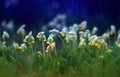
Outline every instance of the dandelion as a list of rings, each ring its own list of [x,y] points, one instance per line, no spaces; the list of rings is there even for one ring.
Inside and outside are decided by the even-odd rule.
[[[9,38],[11,36],[7,33],[9,32],[4,31],[3,30],[2,39],[5,40],[5,38]]]
[[[59,30],[55,29],[51,29],[53,30],[48,31],[54,35],[58,34],[59,32]]]
[[[27,49],[27,45],[24,43],[22,44],[17,48],[23,51],[25,51]]]
[[[41,31],[43,32],[39,32],[36,37],[37,39],[38,37],[39,41],[43,40],[46,41],[46,39],[45,32]]]
[[[111,25],[111,28],[110,35],[112,35],[116,33],[116,30],[114,25]]]
[[[25,43],[31,44],[36,42],[35,41],[35,40],[32,34],[32,32],[31,30],[27,36],[26,35],[23,41]]]
[[[87,21],[84,21],[79,24],[80,30],[85,30],[87,26]]]
[[[95,34],[98,30],[98,28],[97,27],[93,27],[92,32],[92,34]]]
[[[25,34],[25,29],[24,29],[26,25],[24,25],[20,26],[21,27],[17,30],[17,34],[19,34],[23,36],[25,36],[26,32]]]

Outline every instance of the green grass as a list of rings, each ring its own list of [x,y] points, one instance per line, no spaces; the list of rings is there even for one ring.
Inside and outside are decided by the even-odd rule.
[[[78,48],[78,45],[75,43],[69,44],[65,43],[59,46],[61,46],[61,47],[57,49],[57,53],[55,55],[54,51],[49,53],[43,54],[38,54],[38,51],[32,46],[25,51],[17,50],[16,50],[11,46],[9,46],[5,49],[0,49],[0,77],[40,77],[119,77],[120,73],[120,49],[113,45],[108,49],[99,49],[95,47],[89,47],[91,46]]]

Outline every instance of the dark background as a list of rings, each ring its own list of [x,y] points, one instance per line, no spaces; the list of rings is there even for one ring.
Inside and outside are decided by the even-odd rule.
[[[120,4],[119,0],[0,0],[0,21],[5,20],[9,21],[10,19],[14,20],[16,24],[21,24],[25,23],[27,25],[28,29],[37,28],[37,27],[47,23],[53,19],[57,14],[66,14],[67,16],[67,23],[68,25],[74,23],[79,23],[84,20],[87,20],[88,22],[88,27],[90,28],[93,26],[97,26],[103,29],[107,28],[110,24],[115,24],[117,28],[120,28]]]

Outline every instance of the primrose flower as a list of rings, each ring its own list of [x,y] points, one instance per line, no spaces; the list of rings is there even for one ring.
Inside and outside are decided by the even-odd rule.
[[[50,34],[47,40],[47,44],[49,45],[54,42],[54,37],[53,39],[54,35],[52,34]]]
[[[52,43],[48,45],[45,52],[47,53],[51,51],[54,51],[55,46],[55,42]]]
[[[21,27],[17,30],[17,34],[22,34],[20,35],[25,36],[26,32],[25,34],[25,29],[24,29],[26,25],[24,25],[20,26]]]
[[[59,32],[61,36],[64,36],[62,37],[66,36],[66,35],[68,31],[69,30],[65,27],[60,31],[62,32]]]
[[[23,51],[25,51],[27,49],[27,45],[24,43],[22,44],[17,48]]]
[[[55,29],[51,29],[53,30],[48,31],[54,35],[58,34],[59,32],[59,30]]]
[[[69,41],[67,42],[72,41],[77,41],[77,33],[73,31],[69,31],[66,37],[66,41]]]
[[[80,39],[79,47],[86,46],[85,39],[81,38]]]
[[[18,49],[19,48],[19,44],[15,42],[13,42],[13,45],[14,49]]]
[[[3,30],[2,39],[5,40],[5,38],[9,38],[11,36],[7,33],[9,32],[4,31]]]
[[[111,25],[111,28],[110,35],[112,35],[116,33],[116,30],[114,25]]]
[[[93,27],[92,32],[92,34],[95,34],[98,30],[98,28],[97,27]]]
[[[25,43],[32,44],[30,43],[35,43],[35,40],[32,34],[32,32],[31,30],[27,36],[26,35],[23,41]]]
[[[82,21],[84,22],[81,22],[79,26],[80,28],[80,30],[85,30],[87,26],[87,21]]]
[[[46,39],[45,32],[41,31],[43,32],[39,32],[36,37],[40,40],[39,41],[43,40],[46,41]]]

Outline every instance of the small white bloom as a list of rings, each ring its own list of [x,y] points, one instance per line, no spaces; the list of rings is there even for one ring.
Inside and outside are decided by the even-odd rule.
[[[116,33],[116,30],[114,25],[109,26],[111,27],[110,35],[112,35]]]
[[[22,34],[20,35],[25,36],[26,32],[25,34],[25,29],[24,29],[26,25],[24,23],[22,26],[21,25],[17,31],[17,34]]]
[[[45,32],[41,31],[43,32],[39,32],[36,37],[40,40],[39,41],[43,40],[46,41],[46,39]]]
[[[5,38],[9,38],[11,36],[7,33],[9,32],[4,31],[3,30],[2,39],[5,40]]]
[[[54,35],[58,34],[59,32],[59,30],[55,29],[51,29],[53,30],[48,31]]]
[[[19,44],[17,42],[13,42],[13,46],[16,50],[17,49],[19,48]]]
[[[30,31],[28,35],[24,37],[26,38],[23,40],[24,42],[29,44],[34,43],[35,43],[35,40],[32,34],[32,31]]]
[[[92,34],[95,34],[98,30],[98,28],[97,27],[93,27],[92,32]]]
[[[80,28],[80,30],[85,30],[87,27],[87,21],[82,21],[84,22],[81,22],[79,26]]]

